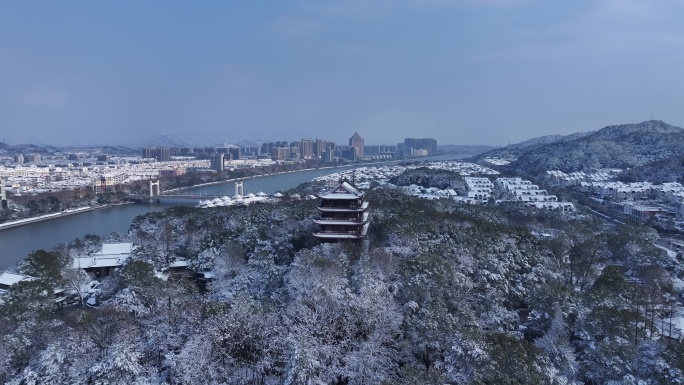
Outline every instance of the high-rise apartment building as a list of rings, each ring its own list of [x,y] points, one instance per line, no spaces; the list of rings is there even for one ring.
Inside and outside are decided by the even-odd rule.
[[[326,150],[322,152],[320,158],[322,162],[326,162],[328,163],[333,161],[333,156],[334,150]]]
[[[290,148],[288,147],[272,147],[271,150],[271,159],[274,161],[278,161],[287,160],[289,157],[290,152]]]
[[[302,159],[301,158],[300,147],[297,145],[293,145],[295,146],[290,146],[290,152],[289,159],[296,160]],[[297,144],[300,142],[293,142],[293,144]]]
[[[325,145],[325,141],[321,139],[316,139],[316,140],[313,144],[313,153],[314,157],[319,158],[321,158],[322,154],[326,150]]]
[[[424,152],[419,150],[425,150],[426,155],[435,155],[437,152],[437,141],[432,138],[405,138],[404,143],[403,150],[405,155],[410,156],[416,154],[423,154]]]
[[[314,141],[309,138],[305,138],[301,140],[300,147],[300,152],[301,158],[306,159],[310,159],[313,157],[314,153],[313,149],[314,145]]]
[[[364,154],[364,139],[357,133],[359,132],[355,132],[355,133],[349,140],[349,145],[350,147],[354,147],[356,150],[356,156],[361,158]]]
[[[371,145],[369,146],[365,146],[364,151],[365,155],[389,155],[394,156],[397,150],[395,145]]]
[[[210,169],[217,171],[218,173],[222,173],[224,170],[224,154],[222,153],[215,153],[217,154],[212,154],[210,157]]]
[[[230,159],[233,160],[237,160],[241,158],[241,149],[236,147],[230,147],[232,148],[228,148],[228,152],[230,155]]]
[[[327,151],[334,152],[336,148],[335,142],[328,141],[321,139],[317,139],[313,144],[313,148],[314,156],[319,158],[323,156],[323,153]]]
[[[356,147],[350,146],[338,146],[336,150],[338,153],[339,151],[339,157],[350,161],[354,161],[358,160],[358,151]]]
[[[31,163],[37,163],[41,162],[41,155],[38,153],[34,153],[36,154],[29,154],[26,156],[25,157],[25,161],[27,161]]]
[[[171,161],[171,149],[166,147],[159,148],[155,147],[148,147],[142,149],[142,158],[146,159],[150,159],[154,158],[158,161]]]

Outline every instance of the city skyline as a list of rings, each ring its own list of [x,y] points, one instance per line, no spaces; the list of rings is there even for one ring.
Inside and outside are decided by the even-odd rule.
[[[683,96],[680,92],[684,62],[684,28],[676,17],[684,12],[684,3],[625,0],[582,1],[558,4],[532,0],[437,1],[433,0],[301,2],[228,3],[134,2],[71,4],[46,2],[6,4],[0,17],[0,125],[3,139],[10,143],[126,145],[151,135],[168,134],[187,140],[231,142],[325,137],[342,144],[355,131],[362,132],[367,143],[395,143],[406,137],[426,136],[445,144],[501,146],[545,135],[593,131],[605,126],[656,119],[684,127]]]

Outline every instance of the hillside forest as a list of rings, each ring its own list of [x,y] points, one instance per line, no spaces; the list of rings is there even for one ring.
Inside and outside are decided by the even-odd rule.
[[[533,209],[513,203],[496,206],[463,205],[447,200],[422,200],[402,194],[397,188],[376,187],[367,192],[371,224],[368,239],[361,243],[320,244],[313,236],[316,200],[297,200],[207,209],[176,207],[135,218],[127,234],[114,235],[108,241],[131,241],[138,247],[126,264],[100,283],[97,307],[80,304],[55,311],[51,293],[55,288],[76,287],[93,278],[71,268],[72,257],[95,252],[104,240],[94,235],[68,242],[53,250],[32,252],[17,269],[38,279],[13,285],[0,308],[0,383],[12,384],[407,384],[684,384],[684,351],[675,321],[682,272],[681,257],[656,246],[657,232],[637,225],[607,226],[590,212],[562,213]],[[191,274],[171,273],[168,266],[178,260],[188,261],[189,269],[212,279],[200,285]]]

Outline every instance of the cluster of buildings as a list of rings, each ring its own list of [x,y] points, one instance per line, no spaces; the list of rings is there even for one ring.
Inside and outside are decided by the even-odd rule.
[[[512,160],[499,158],[497,157],[485,157],[483,161],[486,163],[496,166],[504,166],[509,164],[513,161]]]
[[[590,194],[598,201],[615,210],[624,214],[631,220],[644,223],[654,217],[666,219],[672,217],[684,227],[684,186],[676,182],[671,182],[660,184],[654,184],[647,182],[635,182],[631,183],[615,182],[584,182],[579,185],[579,190]]]
[[[577,172],[567,173],[557,170],[546,171],[546,176],[551,182],[564,187],[570,187],[590,195],[597,201],[623,214],[632,221],[644,223],[654,218],[662,219],[673,218],[679,227],[684,228],[684,186],[675,182],[656,184],[644,181],[627,183],[616,181],[616,177],[623,170],[619,169],[607,169],[592,173]]]
[[[434,161],[418,165],[392,165],[370,166],[356,168],[314,178],[313,181],[319,184],[331,186],[343,179],[354,180],[356,186],[360,186],[374,182],[381,184],[386,184],[390,178],[397,176],[408,170],[422,168],[451,171],[458,173],[462,176],[481,175],[489,175],[494,176],[500,174],[497,171],[474,163],[457,161]]]
[[[356,132],[349,138],[348,145],[339,145],[332,141],[321,139],[304,138],[297,141],[286,141],[264,142],[260,146],[250,147],[209,147],[201,148],[147,147],[142,150],[142,158],[161,162],[176,159],[201,159],[210,161],[210,169],[218,172],[222,172],[235,165],[237,161],[257,161],[292,162],[313,160],[325,163],[354,162],[361,160],[380,160],[398,159],[409,157],[431,156],[437,154],[437,140],[430,138],[405,138],[404,142],[396,145],[366,145],[364,139]]]
[[[412,184],[411,185],[402,187],[401,189],[405,194],[417,197],[418,198],[430,200],[441,199],[453,199],[460,202],[460,197],[454,189],[440,189],[436,187],[425,187]]]
[[[355,132],[349,140],[348,145],[338,145],[334,142],[321,139],[304,138],[298,141],[263,142],[260,146],[246,147],[229,146],[225,147],[146,147],[141,149],[140,158],[131,156],[114,156],[100,152],[90,153],[82,152],[60,153],[45,157],[40,154],[16,154],[13,158],[0,158],[0,178],[5,179],[5,189],[14,195],[36,194],[68,189],[91,188],[95,193],[112,192],[120,185],[134,182],[138,180],[177,177],[189,172],[222,172],[239,168],[262,167],[277,163],[314,161],[322,163],[354,162],[360,160],[378,160],[433,155],[437,154],[437,141],[431,138],[408,138],[396,145],[367,145],[359,133]]]
[[[574,205],[570,202],[560,202],[555,195],[549,195],[546,189],[541,189],[530,181],[517,177],[513,178],[496,178],[496,184],[506,196],[504,199],[497,200],[496,203],[508,201],[519,202],[525,203],[526,205],[540,209],[557,210],[565,212],[575,211]]]
[[[468,203],[487,203],[492,196],[493,192],[494,186],[490,179],[485,177],[466,177],[464,178],[467,188],[467,195],[464,200],[468,200],[467,204]]]
[[[568,187],[580,185],[584,183],[589,183],[613,181],[622,170],[620,169],[609,169],[605,170],[602,170],[595,173],[575,172],[567,173],[557,170],[551,170],[546,172],[546,177],[552,182],[563,187]]]
[[[496,205],[502,202],[519,202],[533,208],[569,212],[576,211],[572,202],[562,202],[555,196],[529,181],[521,178],[508,178],[498,177],[492,181],[491,177],[499,175],[497,171],[473,163],[453,161],[439,161],[427,163],[423,165],[366,167],[349,170],[317,178],[313,181],[330,186],[340,180],[353,180],[359,182],[354,184],[360,188],[369,188],[372,181],[381,185],[389,185],[389,179],[402,173],[407,170],[423,167],[430,169],[451,170],[459,173],[464,179],[466,186],[465,194],[460,195],[452,188],[443,189],[413,185],[405,186],[401,188],[404,193],[424,199],[449,199],[466,204],[486,204],[496,197],[501,197],[495,200]]]
[[[581,191],[588,192],[606,199],[619,200],[639,200],[648,199],[655,195],[656,189],[654,189],[654,185],[648,182],[643,182],[625,183],[615,181],[617,182],[581,182],[579,186]]]
[[[323,163],[352,162],[360,160],[374,160],[391,159],[418,156],[427,156],[437,154],[437,143],[435,139],[427,138],[406,138],[403,143],[395,145],[366,145],[364,139],[356,132],[349,138],[348,145],[338,145],[334,142],[321,139],[304,138],[298,141],[290,142],[286,141],[266,142],[259,147],[245,149],[249,159],[269,159],[276,162],[307,160],[315,160]],[[222,171],[222,165],[228,160],[242,159],[241,151],[234,151],[228,159],[227,153],[217,150],[211,157],[213,170]]]
[[[38,167],[34,165],[24,166],[10,167],[0,166],[0,179],[3,179],[4,188],[3,191],[12,193],[16,195],[46,192],[67,189],[73,189],[90,186],[93,175],[93,170],[86,167],[59,167],[52,165],[45,167]]]
[[[18,154],[14,156],[14,160],[16,164],[21,165],[25,164],[26,163],[37,163],[41,162],[41,156],[38,152],[33,154]]]
[[[460,196],[455,198],[456,201],[472,204],[486,204],[492,199],[499,197],[499,199],[495,199],[495,204],[499,204],[503,202],[518,202],[537,209],[558,210],[564,212],[576,211],[574,205],[570,202],[559,202],[555,195],[550,195],[547,190],[541,189],[530,181],[518,177],[510,178],[498,177],[493,181],[487,177],[464,177],[467,188],[467,192],[465,196]]]
[[[51,164],[41,167],[35,165],[10,167],[0,166],[0,179],[3,179],[4,191],[17,195],[26,195],[53,192],[61,190],[73,190],[81,188],[90,188],[96,193],[115,191],[116,187],[122,184],[131,183],[138,180],[153,179],[164,177],[180,176],[190,171],[209,172],[209,162],[193,160],[162,162],[140,162],[140,159],[119,159],[116,163],[110,164],[85,166],[74,164],[69,164],[62,166]]]

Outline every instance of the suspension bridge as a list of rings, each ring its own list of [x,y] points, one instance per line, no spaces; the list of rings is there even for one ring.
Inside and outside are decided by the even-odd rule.
[[[149,194],[131,194],[127,197],[132,201],[141,202],[172,203],[177,202],[187,203],[192,202],[197,203],[201,200],[209,200],[222,197],[228,195],[227,193],[215,193],[211,194],[191,192],[174,192],[162,193],[159,180],[154,181],[150,180],[149,189]],[[235,182],[235,190],[234,195],[244,196],[244,184],[241,180]]]

